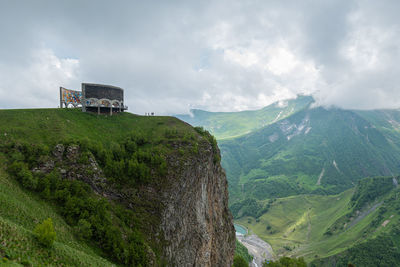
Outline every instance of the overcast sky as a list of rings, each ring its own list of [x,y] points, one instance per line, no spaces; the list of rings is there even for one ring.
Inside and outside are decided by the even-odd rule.
[[[230,111],[260,108],[274,101],[295,96],[300,93],[313,94],[320,104],[361,109],[400,107],[400,1],[337,1],[281,1],[232,1],[114,1],[84,0],[14,1],[0,0],[0,108],[58,107],[59,103],[59,86],[80,90],[82,82],[111,84],[125,89],[125,102],[133,113],[155,112],[159,114],[187,113],[191,107],[215,111]]]

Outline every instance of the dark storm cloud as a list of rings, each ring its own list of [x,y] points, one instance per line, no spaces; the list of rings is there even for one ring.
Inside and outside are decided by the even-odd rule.
[[[298,93],[314,93],[320,104],[356,108],[400,107],[399,72],[399,20],[396,13],[399,8],[398,1],[326,1],[98,1],[3,1],[0,5],[0,108],[48,107],[57,106],[58,87],[79,88],[82,81],[111,84],[125,88],[126,101],[132,112],[141,113],[153,111],[166,114],[185,112],[193,106],[213,110],[235,110],[261,107],[279,99],[293,97]]]

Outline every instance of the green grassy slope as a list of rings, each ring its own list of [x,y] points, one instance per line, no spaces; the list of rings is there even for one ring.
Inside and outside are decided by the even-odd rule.
[[[363,179],[357,188],[349,190],[337,195],[326,196],[314,195],[303,195],[279,198],[274,201],[267,212],[257,219],[253,217],[243,217],[236,221],[244,225],[263,239],[271,244],[276,254],[280,256],[303,256],[309,262],[317,259],[335,256],[345,253],[348,249],[352,249],[365,241],[384,236],[388,234],[393,237],[397,236],[400,217],[398,213],[400,202],[397,198],[399,194],[399,190],[392,185],[392,177],[385,178]],[[384,188],[382,181],[390,186],[384,190],[379,188]],[[400,243],[395,241],[396,246],[400,248]],[[320,261],[325,263],[329,260]],[[383,226],[384,221],[388,222]],[[332,228],[337,229],[331,232]]]
[[[202,144],[210,142],[208,135],[173,117],[143,117],[125,113],[114,116],[99,116],[82,112],[77,109],[35,109],[33,110],[0,110],[0,259],[4,257],[18,263],[30,262],[33,266],[48,265],[93,266],[111,266],[117,262],[122,263],[140,259],[142,251],[152,249],[158,263],[163,265],[163,259],[159,259],[161,252],[160,241],[155,241],[152,230],[157,222],[159,205],[154,194],[135,196],[134,192],[141,186],[148,186],[157,191],[165,182],[160,173],[166,170],[162,159],[169,153],[177,154],[176,158],[181,159],[193,153],[201,153]],[[81,166],[87,166],[88,156],[92,156],[97,160],[105,175],[113,185],[109,187],[130,197],[129,202],[134,208],[134,212],[127,210],[124,202],[107,201],[87,187],[81,186],[78,181],[61,180],[49,174],[32,174],[29,182],[36,180],[37,184],[27,183],[31,190],[23,189],[24,180],[19,184],[7,169],[12,164],[17,163],[28,171],[46,162],[53,157],[52,152],[55,145],[62,143],[66,146],[79,144],[81,153],[77,163],[64,158],[62,165],[56,161],[56,167],[69,170],[68,161],[74,165],[84,162]],[[54,246],[50,249],[43,248],[37,241],[32,233],[35,225],[49,217],[53,219],[57,236]],[[93,235],[82,240],[75,238],[81,220],[90,221]],[[91,205],[81,205],[81,199],[90,200]],[[39,181],[50,181],[50,185],[44,183]],[[82,169],[84,176],[87,169]]]
[[[332,194],[341,192],[355,185],[358,179],[368,176],[387,175],[400,172],[400,148],[397,143],[389,140],[386,133],[354,112],[337,109],[324,110],[323,107],[301,111],[283,120],[239,138],[219,141],[221,149],[223,166],[226,170],[230,186],[231,200],[235,200],[252,197],[260,200],[273,197],[280,197],[308,193],[327,193]]]
[[[272,245],[277,255],[291,255],[293,250],[298,255],[307,256],[308,253],[318,253],[315,248],[321,249],[321,246],[309,246],[316,244],[324,237],[323,235],[327,228],[348,211],[347,204],[351,197],[352,191],[347,191],[339,195],[333,196],[303,195],[279,198],[272,204],[268,212],[264,214],[257,220],[252,217],[243,217],[236,221],[243,224],[250,229],[260,237]]]
[[[353,111],[372,124],[384,134],[388,141],[397,145],[400,145],[400,110],[373,110]]]
[[[210,112],[196,109],[191,110],[192,116],[188,115],[175,115],[180,119],[189,123],[194,126],[201,126],[208,130],[219,140],[232,138],[240,136],[261,128],[272,123],[285,118],[307,107],[315,100],[310,96],[299,96],[295,99],[286,101],[282,104],[274,103],[264,108],[259,110],[235,112]]]
[[[100,256],[99,251],[74,237],[72,227],[66,224],[62,217],[58,214],[54,206],[42,200],[34,194],[20,188],[19,184],[4,171],[4,155],[0,153],[0,265],[3,258],[8,258],[2,263],[9,262],[18,262],[33,266],[49,265],[58,266],[62,265],[67,266],[116,266]],[[53,219],[57,236],[56,242],[51,250],[44,248],[38,243],[33,234],[33,230],[38,223],[50,217]]]

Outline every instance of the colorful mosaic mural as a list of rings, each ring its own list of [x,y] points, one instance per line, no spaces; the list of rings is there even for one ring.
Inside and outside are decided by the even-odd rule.
[[[110,106],[110,102],[107,100],[103,100],[99,101],[99,102],[101,106],[109,107]]]
[[[61,93],[62,101],[67,107],[70,103],[71,104],[74,106],[81,105],[82,93],[81,91],[70,90],[65,88],[61,88]]]

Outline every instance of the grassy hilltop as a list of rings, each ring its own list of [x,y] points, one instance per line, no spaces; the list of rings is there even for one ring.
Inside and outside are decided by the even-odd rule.
[[[99,116],[82,112],[77,109],[33,109],[31,110],[0,110],[0,262],[11,266],[20,264],[28,266],[51,265],[86,266],[108,266],[125,265],[144,266],[150,261],[163,264],[160,254],[163,240],[154,237],[154,227],[159,221],[157,194],[149,192],[150,200],[145,191],[142,196],[137,196],[138,188],[150,188],[156,191],[168,183],[164,178],[166,171],[166,158],[175,155],[178,160],[200,152],[203,144],[212,142],[216,148],[215,140],[204,131],[192,127],[173,117],[146,117],[125,113],[112,116]],[[52,218],[57,237],[51,248],[43,247],[37,240],[33,232],[36,225],[48,218]],[[59,172],[46,172],[46,166],[53,164],[55,169],[63,169],[67,176],[71,171],[78,177],[95,177],[99,175],[97,167],[93,168],[92,159],[96,159],[107,180],[89,180],[90,188],[86,183],[73,179],[62,179]],[[54,148],[66,147],[61,159],[56,159]],[[135,213],[126,208],[127,203],[134,206]],[[36,167],[45,171],[33,171]],[[104,195],[108,196],[106,201]]]
[[[63,139],[75,139],[80,140],[85,139],[95,140],[106,145],[124,138],[132,132],[140,132],[148,134],[152,138],[159,138],[164,137],[165,131],[173,129],[180,132],[195,133],[194,129],[190,126],[173,117],[147,116],[138,116],[127,112],[118,114],[113,116],[98,116],[93,114],[80,112],[80,109],[24,109],[22,110],[0,110],[0,141],[10,140],[34,143],[53,144]]]

